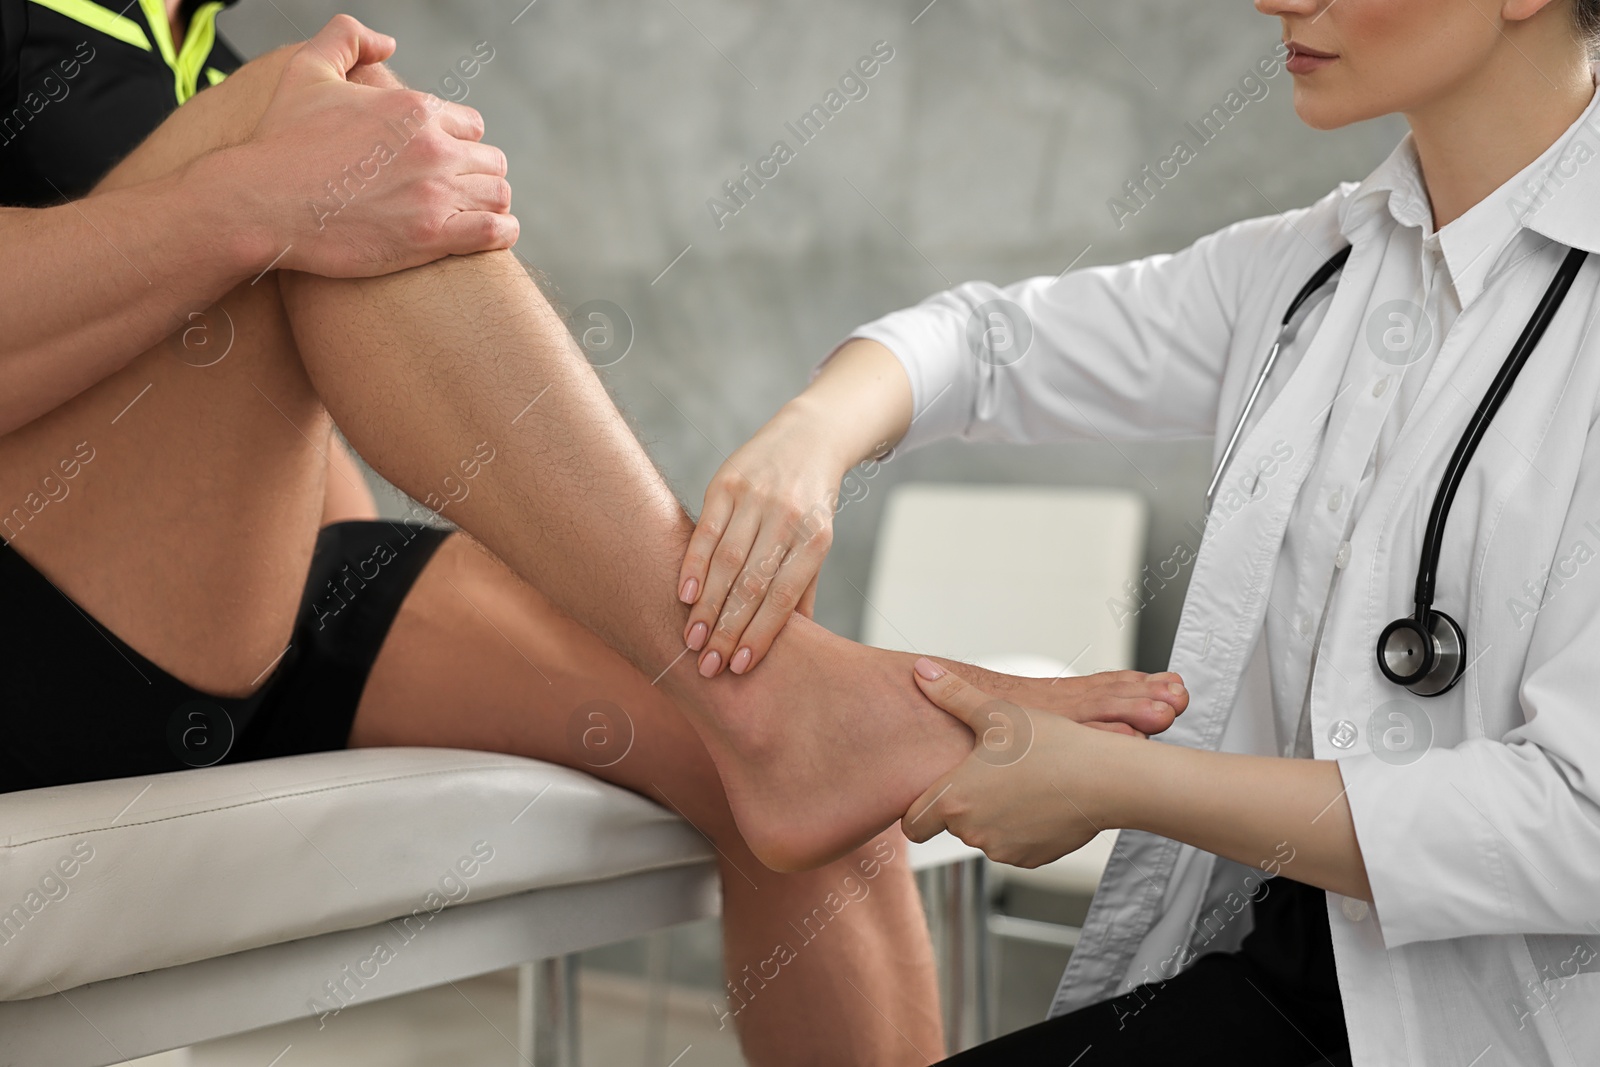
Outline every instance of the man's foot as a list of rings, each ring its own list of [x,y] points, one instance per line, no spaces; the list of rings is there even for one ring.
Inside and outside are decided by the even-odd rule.
[[[790,620],[758,672],[705,681],[691,670],[674,670],[668,683],[700,733],[717,766],[740,831],[756,855],[775,871],[794,871],[818,866],[844,855],[901,818],[920,793],[969,755],[975,737],[964,724],[927,701],[911,680],[915,655],[872,648],[838,637],[798,615]],[[1146,676],[1125,672],[1117,685],[1104,687],[1106,701],[1115,701],[1130,724],[1146,733],[1165,728],[1181,705],[1167,688],[1174,675]],[[975,671],[1031,705],[1074,715],[1069,689]]]
[[[911,681],[913,656],[872,649],[838,637],[803,617],[792,617],[757,673],[704,680],[690,670],[673,672],[676,693],[715,761],[741,833],[760,860],[777,871],[795,871],[827,863],[874,836],[901,815],[926,786],[970,753],[973,736],[966,726],[927,701]]]

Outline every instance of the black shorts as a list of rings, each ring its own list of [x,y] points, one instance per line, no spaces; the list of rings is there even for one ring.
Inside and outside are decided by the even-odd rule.
[[[365,682],[403,600],[449,531],[399,521],[353,521],[331,525],[320,532],[288,649],[259,688],[247,698],[221,698],[204,693],[164,672],[90,617],[9,546],[0,546],[0,779],[2,792],[345,748]]]
[[[949,1067],[1104,1067],[1168,1067],[1173,1064],[1266,1067],[1349,1067],[1351,1060],[1326,911],[1326,895],[1323,890],[1279,876],[1267,882],[1268,892],[1252,904],[1254,926],[1236,952],[1206,954],[1171,980],[1140,986],[1123,995],[1032,1026],[943,1061]]]

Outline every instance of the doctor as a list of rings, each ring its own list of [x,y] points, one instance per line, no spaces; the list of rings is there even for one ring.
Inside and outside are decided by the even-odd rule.
[[[1312,206],[1234,224],[1177,253],[1000,286],[969,283],[863,327],[713,481],[681,576],[702,673],[752,671],[796,602],[805,611],[829,532],[783,521],[784,506],[829,498],[847,469],[896,441],[904,448],[947,436],[1012,441],[1214,437],[1219,473],[1171,660],[1190,688],[1190,709],[1160,743],[1115,736],[994,700],[926,660],[917,666],[924,691],[979,735],[972,758],[929,789],[903,820],[916,839],[947,828],[1001,860],[1035,866],[1079,847],[1100,828],[1125,828],[1047,1022],[956,1058],[958,1064],[1236,1062],[1262,1064],[1571,1065],[1600,1063],[1600,431],[1600,339],[1593,337],[1600,272],[1600,120],[1590,55],[1600,29],[1599,0],[1255,0],[1281,21],[1299,116],[1318,129],[1401,112],[1412,132],[1364,182],[1344,182]]]

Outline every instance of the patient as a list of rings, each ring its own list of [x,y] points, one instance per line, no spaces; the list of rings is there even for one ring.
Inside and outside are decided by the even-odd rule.
[[[79,92],[40,110],[0,148],[0,192],[23,207],[0,210],[0,435],[0,592],[0,658],[10,691],[0,790],[157,773],[192,766],[361,745],[425,745],[506,751],[588,769],[682,813],[721,853],[729,973],[770,956],[791,915],[808,911],[862,865],[890,856],[870,895],[840,918],[847,927],[785,968],[783,993],[751,1001],[735,1018],[752,1063],[918,1063],[942,1049],[930,952],[895,822],[926,786],[969,754],[973,735],[911,685],[911,657],[859,646],[795,617],[754,676],[705,679],[687,652],[676,578],[693,527],[510,247],[517,238],[503,153],[485,144],[476,111],[404,90],[381,65],[394,41],[339,16],[308,43],[241,66],[220,40],[175,94],[159,48],[141,54],[51,8],[0,0],[3,86],[45,78],[126,79],[115,94]],[[1163,730],[1186,701],[1173,676],[1105,675],[1053,685],[965,671],[991,691],[1125,733]],[[472,535],[372,521],[372,505],[333,428],[383,475]],[[189,42],[210,32],[208,8],[171,1],[169,25],[139,23],[142,5],[117,18],[159,41]]]

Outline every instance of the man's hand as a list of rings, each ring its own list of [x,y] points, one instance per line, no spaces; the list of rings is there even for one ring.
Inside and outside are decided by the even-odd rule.
[[[390,57],[395,40],[340,14],[289,58],[275,93],[250,140],[234,150],[233,166],[245,168],[246,203],[282,267],[333,277],[377,276],[458,254],[511,247],[518,237],[518,222],[509,212],[511,194],[504,152],[480,142],[485,129],[478,111],[420,92],[352,83],[352,72]]]

